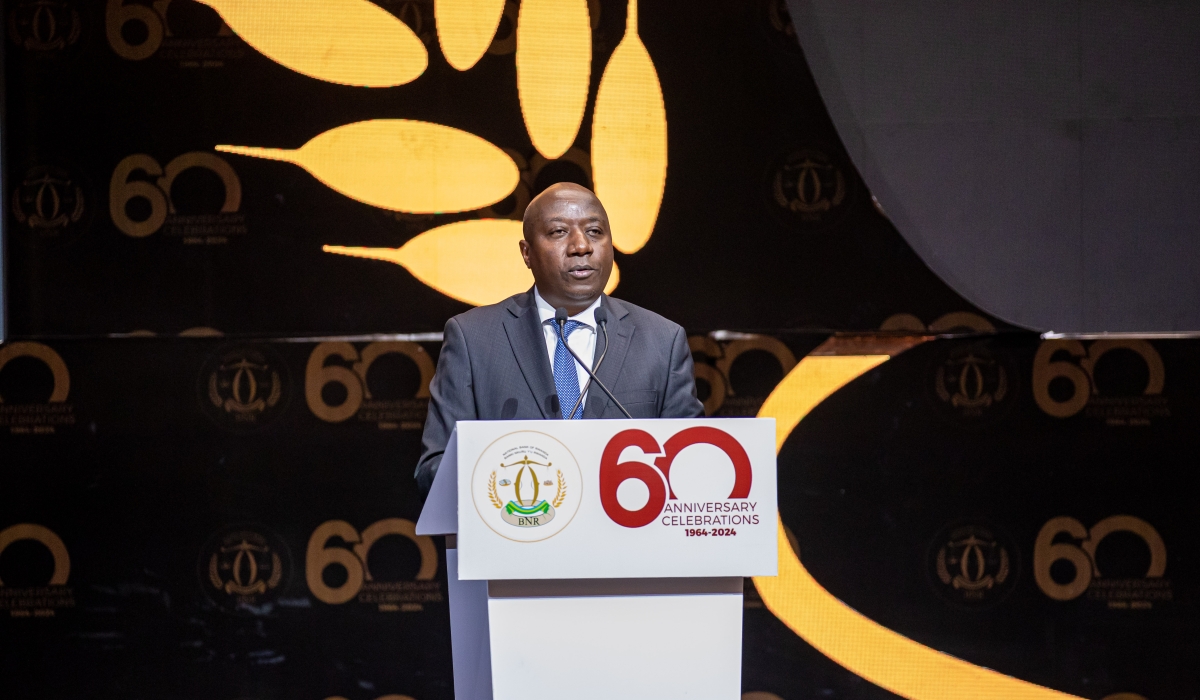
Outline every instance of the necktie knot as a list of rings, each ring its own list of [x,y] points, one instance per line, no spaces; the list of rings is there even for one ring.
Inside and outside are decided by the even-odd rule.
[[[583,322],[576,320],[567,320],[563,325],[562,332],[565,337],[569,338],[572,332],[585,325]]]

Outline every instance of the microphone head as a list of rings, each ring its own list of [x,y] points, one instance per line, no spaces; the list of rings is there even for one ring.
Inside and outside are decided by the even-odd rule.
[[[555,322],[560,325],[565,323],[568,319],[569,315],[567,311],[564,307],[560,307],[555,310]]]
[[[600,325],[606,324],[608,321],[608,316],[607,312],[602,306],[598,306],[594,312],[594,318],[597,324]]]

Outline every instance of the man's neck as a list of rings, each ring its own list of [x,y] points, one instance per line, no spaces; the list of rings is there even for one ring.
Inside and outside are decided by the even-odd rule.
[[[548,304],[554,309],[565,308],[569,316],[574,316],[584,311],[594,304],[601,296],[600,294],[593,298],[583,302],[575,301],[560,302],[546,296],[535,286],[536,293]]]

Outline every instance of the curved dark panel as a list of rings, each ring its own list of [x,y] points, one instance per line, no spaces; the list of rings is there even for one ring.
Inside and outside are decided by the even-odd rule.
[[[858,170],[900,232],[936,273],[972,302],[1014,323],[1044,330],[1076,332],[1121,331],[1192,331],[1200,329],[1200,240],[1196,236],[1200,213],[1200,59],[1200,6],[1187,2],[1062,2],[952,3],[935,0],[895,3],[860,0],[788,0],[803,48],[828,110]]]

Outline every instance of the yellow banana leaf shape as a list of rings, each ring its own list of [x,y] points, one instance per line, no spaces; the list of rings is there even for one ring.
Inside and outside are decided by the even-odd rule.
[[[217,145],[217,151],[294,163],[304,168],[324,184],[349,197],[376,207],[411,213],[442,213],[466,211],[488,206],[509,195],[519,183],[519,171],[512,158],[501,149],[478,136],[453,128],[426,122],[395,119],[378,119],[343,125],[318,135],[296,150],[241,146]]]
[[[328,82],[363,87],[389,87],[411,82],[424,73],[428,62],[427,50],[410,28],[393,15],[367,0],[199,0],[216,10],[230,28],[258,52],[293,71]]]
[[[452,67],[464,72],[474,66],[490,46],[504,11],[505,0],[435,0],[434,8],[435,20],[439,41],[443,54]]]
[[[400,264],[420,281],[446,295],[463,302],[478,306],[495,303],[530,288],[533,283],[532,273],[525,267],[517,244],[523,238],[522,222],[508,219],[475,219],[443,225],[420,234],[398,249],[333,246],[322,246],[325,252],[356,257],[381,260]],[[619,284],[619,273],[614,262],[612,273],[604,292],[609,293]]]
[[[828,592],[809,574],[790,544],[780,520],[779,529],[779,576],[753,578],[766,607],[806,642],[853,673],[900,696],[914,700],[1026,700],[1077,700],[1081,699],[980,667],[917,643],[861,615]],[[776,418],[777,452],[805,415],[841,387],[890,358],[890,354],[879,355],[807,356],[780,383],[765,402],[758,416]]]
[[[519,98],[526,128],[534,146],[545,158],[553,160],[564,154],[574,142],[584,115],[589,89],[591,58],[591,30],[587,0],[521,0],[516,35],[516,63]]]
[[[611,56],[600,83],[593,116],[592,147],[593,180],[596,193],[608,212],[614,245],[621,252],[634,253],[644,246],[652,234],[659,210],[665,185],[667,165],[667,122],[661,87],[652,60],[637,33],[637,0],[629,0],[626,34]]]

